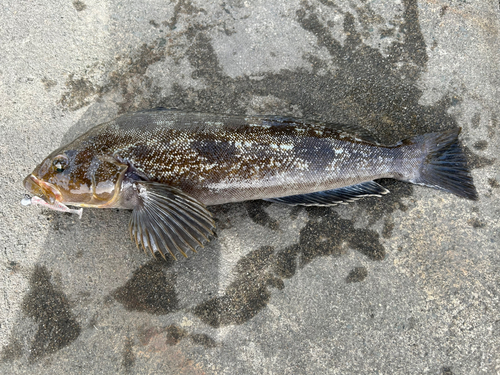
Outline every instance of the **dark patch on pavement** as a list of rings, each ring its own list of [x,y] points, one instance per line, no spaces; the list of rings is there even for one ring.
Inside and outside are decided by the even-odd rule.
[[[87,7],[87,5],[83,2],[79,0],[75,0],[74,2],[73,0],[73,5],[75,9],[79,12],[85,10]]]
[[[338,213],[328,208],[320,207],[307,207],[306,209],[311,219],[301,231],[300,239],[298,244],[300,251],[300,264],[305,265],[317,257],[330,255],[339,256],[346,252],[347,248],[352,248],[367,256],[370,260],[384,260],[386,252],[384,248],[380,242],[378,233],[372,230],[363,228],[355,228],[353,221],[342,219]]]
[[[487,224],[483,221],[477,218],[471,218],[466,222],[474,228],[476,229],[485,227],[486,225]]]
[[[1,354],[1,358],[3,362],[10,362],[21,358],[23,353],[23,350],[21,342],[18,339],[14,338],[12,339],[11,339],[10,343],[3,348]]]
[[[163,25],[170,28],[171,30],[175,29],[178,21],[181,14],[190,15],[201,13],[207,14],[203,8],[198,8],[193,5],[191,1],[187,0],[178,0],[175,6],[174,5],[174,10],[173,15],[169,21],[163,21],[162,24]]]
[[[279,229],[279,224],[275,219],[271,218],[264,208],[265,208],[271,205],[271,203],[265,201],[259,200],[250,201],[244,202],[245,207],[249,215],[253,222],[259,225],[270,228],[270,229],[275,230]]]
[[[491,158],[491,159],[486,157],[480,156],[474,153],[467,147],[463,147],[463,149],[466,155],[469,168],[472,169],[477,169],[486,167],[492,165],[496,160],[496,158]]]
[[[42,215],[44,215],[51,226],[52,230],[62,232],[68,232],[77,226],[82,224],[78,218],[75,220],[76,215],[69,213],[63,213],[48,209],[42,209]]]
[[[445,5],[441,7],[440,13],[440,17],[443,17],[444,16],[446,12],[449,7],[448,5]]]
[[[473,147],[477,150],[483,151],[483,150],[487,149],[488,145],[488,142],[485,140],[481,140],[474,143]]]
[[[135,355],[133,351],[133,340],[129,337],[128,336],[125,340],[124,348],[122,354],[122,365],[127,373],[129,373],[135,363]]]
[[[324,71],[324,62],[311,57],[312,71],[299,69],[295,71],[283,70],[278,73],[265,74],[258,80],[242,77],[231,78],[225,75],[209,38],[203,31],[219,26],[200,26],[197,22],[178,34],[172,33],[171,37],[185,35],[192,44],[183,52],[171,45],[169,40],[162,38],[141,48],[134,56],[123,56],[118,58],[126,62],[121,68],[110,73],[107,83],[97,88],[85,81],[79,88],[74,77],[67,82],[68,90],[60,101],[70,109],[80,108],[97,93],[98,97],[112,90],[118,91],[124,98],[120,108],[122,112],[143,108],[160,106],[181,108],[187,111],[201,111],[240,114],[246,113],[247,107],[241,98],[250,98],[254,95],[275,97],[286,103],[295,105],[306,118],[345,123],[355,123],[372,130],[385,142],[389,143],[416,134],[456,127],[456,122],[445,112],[453,102],[453,98],[445,98],[432,107],[421,106],[418,102],[423,92],[418,88],[417,81],[427,61],[426,48],[419,24],[417,2],[413,0],[405,0],[404,22],[394,27],[395,33],[404,35],[404,42],[395,41],[384,56],[378,50],[363,43],[361,34],[356,31],[354,16],[347,12],[343,13],[346,38],[343,44],[335,39],[330,31],[330,26],[322,22],[312,6],[305,6],[297,12],[297,20],[302,27],[316,37],[319,45],[328,49],[333,64],[338,67],[334,72],[318,74],[319,70]],[[185,88],[174,82],[171,94],[164,96],[159,94],[165,91],[160,87],[155,87],[145,73],[148,66],[162,60],[168,54],[177,59],[187,58],[193,68],[192,78],[202,80],[205,87],[201,89]],[[187,2],[179,1],[176,6],[181,11],[196,17],[196,13]],[[175,17],[166,23],[174,26],[177,21]],[[73,96],[78,97],[75,101],[68,100]]]
[[[382,237],[387,239],[391,237],[393,229],[394,229],[395,225],[394,221],[393,221],[392,217],[389,216],[389,217],[385,219],[384,226],[382,232]]]
[[[238,276],[226,289],[223,296],[213,298],[200,304],[194,308],[192,312],[205,323],[213,327],[225,326],[231,324],[241,324],[247,321],[253,317],[262,309],[266,306],[270,299],[271,295],[270,287],[281,289],[285,287],[282,279],[275,276],[270,268],[274,253],[273,247],[263,247],[252,252],[239,260],[236,266],[236,272]]]
[[[147,346],[153,338],[161,337],[160,341],[164,341],[165,344],[169,346],[175,346],[182,340],[186,338],[190,339],[194,344],[203,346],[206,348],[212,348],[217,346],[217,342],[205,334],[191,333],[184,329],[174,324],[164,327],[158,328],[158,327],[146,329],[140,329],[139,334],[140,342],[143,346]]]
[[[209,336],[205,334],[190,334],[189,337],[195,345],[196,344],[201,345],[205,347],[206,348],[213,348],[217,346],[217,342]]]
[[[368,273],[367,269],[364,267],[354,267],[356,268],[352,269],[346,278],[346,282],[349,283],[360,282],[364,280],[367,277]]]
[[[7,264],[6,268],[11,272],[11,274],[19,272],[21,270],[21,266],[20,263],[13,261],[9,261]]]
[[[488,181],[489,185],[493,188],[500,188],[500,183],[494,178],[489,178]]]
[[[329,82],[327,76],[320,86],[325,92],[325,83],[329,89],[325,97],[333,106],[332,110],[350,118],[346,121],[342,118],[332,117],[341,122],[353,122],[368,128],[376,127],[376,133],[384,142],[393,141],[412,135],[456,126],[452,118],[442,111],[449,105],[451,100],[444,100],[433,108],[421,106],[417,104],[422,92],[416,88],[416,81],[427,61],[427,57],[424,39],[420,31],[417,2],[413,0],[405,1],[404,21],[396,31],[404,36],[404,42],[394,41],[384,57],[378,50],[364,44],[354,25],[354,17],[348,13],[344,13],[344,30],[346,38],[343,44],[336,40],[330,32],[329,26],[324,24],[316,13],[314,6],[306,6],[297,12],[298,23],[317,38],[318,45],[327,48],[332,58],[332,62],[340,68],[335,73],[335,77]],[[397,63],[405,63],[404,72],[394,68]],[[368,122],[373,119],[373,125]]]
[[[152,80],[148,78],[145,74],[148,67],[153,64],[164,59],[166,52],[166,39],[160,38],[153,43],[149,44],[144,43],[139,50],[136,57],[122,56],[115,57],[117,61],[123,61],[120,68],[110,73],[107,78],[107,82],[101,85],[95,84],[89,79],[84,77],[77,77],[74,73],[70,74],[66,83],[66,90],[59,99],[59,103],[71,110],[77,110],[93,102],[112,90],[115,89],[120,92],[124,100],[118,103],[122,112],[140,108],[156,107],[146,94],[156,92],[152,86]]]
[[[290,246],[278,252],[275,257],[274,272],[282,278],[291,278],[295,273],[298,265],[297,262],[297,257],[300,250],[299,246]]]
[[[42,82],[44,86],[47,91],[50,91],[51,88],[57,85],[57,82],[54,80],[53,80],[46,78],[42,78],[41,81]]]
[[[219,205],[213,206],[209,206],[208,209],[212,214],[213,217],[216,224],[216,231],[218,231],[232,227],[232,221],[235,219],[233,214],[236,210],[239,204],[228,203],[230,204]]]
[[[480,113],[475,113],[472,118],[471,121],[471,126],[475,129],[477,129],[479,126],[481,121],[481,117]]]
[[[76,78],[72,72],[69,76],[66,82],[67,92],[63,94],[59,101],[62,105],[67,107],[72,110],[76,110],[88,105],[94,101],[95,96],[102,93],[102,88],[95,85],[87,78]]]
[[[178,309],[178,300],[175,288],[176,278],[176,274],[170,273],[166,277],[166,271],[172,264],[173,260],[167,260],[169,261],[153,260],[135,270],[131,279],[127,281],[125,285],[113,291],[111,295],[128,310],[133,311],[140,311],[158,315],[167,314]]]
[[[181,340],[187,336],[187,331],[175,325],[171,325],[167,327],[166,326],[166,331],[167,335],[166,340],[167,345],[174,346],[172,345],[177,345]]]
[[[26,315],[35,320],[38,324],[38,328],[30,348],[29,359],[32,361],[44,356],[55,352],[72,343],[79,335],[81,331],[81,327],[70,310],[69,302],[66,296],[52,282],[49,270],[44,266],[36,266],[30,279],[30,292],[24,297],[22,305],[22,310]]]
[[[441,370],[441,375],[453,375],[453,373],[450,367],[443,367]]]
[[[391,192],[381,197],[370,197],[364,198],[356,202],[359,207],[363,208],[368,216],[368,224],[372,225],[379,220],[390,215],[397,210],[405,212],[409,209],[403,202],[403,198],[408,198],[413,194],[414,184],[403,182],[391,179],[381,179],[376,181]]]
[[[328,208],[306,207],[311,219],[301,231],[299,243],[278,251],[266,246],[252,252],[239,260],[234,271],[237,277],[226,289],[223,295],[205,301],[196,306],[192,312],[205,323],[213,327],[218,327],[233,324],[241,324],[252,318],[267,305],[271,297],[271,288],[283,289],[285,285],[283,279],[292,277],[296,271],[297,267],[303,267],[317,257],[330,255],[339,256],[345,253],[348,246],[362,253],[372,260],[382,260],[385,256],[385,250],[379,240],[379,234],[372,230],[361,228],[355,228],[352,221],[341,219],[338,213]]]

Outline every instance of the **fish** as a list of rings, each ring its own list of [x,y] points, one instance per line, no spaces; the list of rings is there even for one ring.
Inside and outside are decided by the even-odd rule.
[[[380,144],[367,130],[357,126],[277,116],[233,116],[224,114],[188,113],[173,109],[157,108],[122,115],[114,120],[96,126],[70,143],[52,152],[24,179],[24,186],[33,197],[31,201],[24,199],[24,204],[37,204],[59,211],[81,214],[81,210],[70,209],[66,206],[128,209],[132,211],[129,227],[130,237],[140,249],[155,255],[176,257],[201,248],[213,237],[216,225],[208,206],[259,199],[288,205],[329,206],[348,203],[367,196],[381,196],[390,192],[374,180],[390,178],[445,191],[470,200],[477,200],[478,196],[459,138],[460,128],[414,136],[391,145]]]

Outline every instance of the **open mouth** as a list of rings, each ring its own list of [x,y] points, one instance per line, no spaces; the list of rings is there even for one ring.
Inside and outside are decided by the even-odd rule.
[[[25,178],[24,183],[24,187],[32,194],[40,197],[46,200],[48,203],[53,204],[57,201],[60,201],[62,197],[58,190],[51,184],[44,181],[37,179],[34,175],[30,175]]]

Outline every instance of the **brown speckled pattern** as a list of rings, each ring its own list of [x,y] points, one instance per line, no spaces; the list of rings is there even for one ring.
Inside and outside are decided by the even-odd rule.
[[[421,153],[412,145],[398,145],[390,147],[368,142],[342,131],[335,125],[274,117],[241,117],[195,113],[189,114],[171,110],[159,110],[125,115],[93,130],[70,144],[66,149],[76,149],[81,156],[93,153],[111,155],[130,164],[153,181],[164,183],[178,188],[207,205],[219,204],[254,199],[269,198],[320,191],[385,177],[407,178],[419,163]]]

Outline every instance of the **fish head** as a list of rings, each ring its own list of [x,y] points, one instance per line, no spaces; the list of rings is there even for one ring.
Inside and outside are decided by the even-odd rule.
[[[113,207],[119,196],[122,182],[128,167],[127,165],[121,163],[112,156],[93,152],[87,148],[79,149],[68,149],[62,148],[53,152],[24,179],[24,186],[32,195],[36,195],[50,204],[59,203],[82,207]]]

